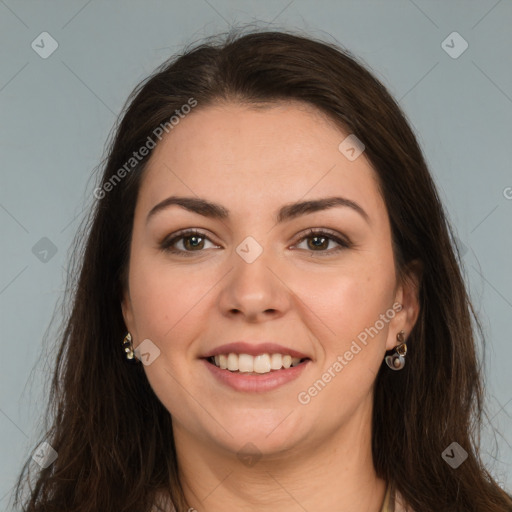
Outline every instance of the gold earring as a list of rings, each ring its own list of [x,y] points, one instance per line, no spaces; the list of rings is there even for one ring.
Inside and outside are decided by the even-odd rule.
[[[393,370],[401,370],[405,365],[405,357],[407,353],[407,346],[405,340],[405,333],[402,329],[397,335],[397,340],[400,344],[394,349],[394,353],[385,357],[385,361],[389,368]]]
[[[134,353],[131,334],[127,333],[123,341],[123,346],[126,356],[126,358],[130,360],[134,359]]]

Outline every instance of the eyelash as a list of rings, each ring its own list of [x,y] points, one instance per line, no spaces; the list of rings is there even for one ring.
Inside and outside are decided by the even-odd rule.
[[[296,245],[311,237],[323,237],[333,241],[340,245],[337,248],[325,251],[309,251],[314,253],[318,252],[320,256],[328,256],[345,249],[351,248],[354,245],[347,239],[342,239],[333,232],[325,229],[318,229],[310,228],[296,243]],[[208,240],[213,243],[206,234],[193,229],[189,229],[177,233],[171,238],[164,239],[160,244],[160,249],[167,252],[187,257],[193,256],[195,252],[199,253],[205,250],[191,251],[185,251],[172,247],[177,241],[195,236]]]

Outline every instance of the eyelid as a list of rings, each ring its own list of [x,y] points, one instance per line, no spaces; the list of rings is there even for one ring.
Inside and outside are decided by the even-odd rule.
[[[338,252],[341,250],[351,248],[355,246],[347,236],[328,228],[309,228],[300,234],[298,240],[292,245],[296,245],[309,238],[315,236],[319,237],[323,236],[333,241],[338,244],[337,248],[324,251],[314,251],[310,250],[309,252],[317,252],[321,256],[327,256]]]
[[[170,253],[188,256],[192,256],[195,252],[199,253],[204,252],[204,250],[196,251],[185,251],[178,249],[176,249],[172,246],[177,242],[188,237],[196,236],[200,237],[209,241],[213,244],[218,246],[211,238],[208,234],[198,229],[194,228],[186,228],[175,232],[168,236],[164,237],[162,241],[158,244],[160,249],[166,252],[170,252]]]
[[[320,256],[327,256],[338,252],[341,250],[350,248],[354,246],[350,239],[344,235],[328,228],[309,228],[299,234],[297,240],[293,243],[292,247],[297,245],[308,238],[315,236],[322,236],[338,244],[337,248],[324,251],[314,251],[310,250],[309,252],[318,252]],[[196,251],[186,251],[173,248],[173,246],[176,242],[189,237],[196,236],[205,239],[218,246],[210,237],[207,233],[195,228],[185,228],[165,237],[159,244],[160,249],[164,251],[180,255],[191,256],[195,253],[201,253],[205,251],[204,249]]]

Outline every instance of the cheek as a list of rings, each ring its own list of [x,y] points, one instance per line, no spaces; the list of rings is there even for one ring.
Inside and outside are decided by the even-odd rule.
[[[173,338],[173,331],[182,329],[192,322],[199,309],[199,301],[214,284],[213,280],[202,271],[192,272],[184,266],[170,263],[161,256],[147,255],[134,255],[130,269],[130,291],[139,337],[152,337],[162,343],[169,339]]]
[[[395,282],[395,276],[392,258],[382,257],[358,257],[345,266],[339,268],[334,272],[320,276],[311,274],[306,277],[300,277],[301,284],[297,281],[297,289],[304,290],[303,296],[304,300],[314,313],[322,320],[329,329],[325,329],[326,334],[331,334],[342,343],[355,337],[366,328],[373,326],[380,316],[390,309],[393,303]]]
[[[310,394],[306,389],[305,401],[309,396],[319,409],[327,403],[343,403],[337,414],[343,415],[350,414],[369,394],[383,360],[389,324],[396,313],[393,309],[395,281],[394,262],[390,246],[388,252],[382,248],[360,252],[347,260],[347,264],[337,268],[335,273],[318,280],[316,276],[310,276],[305,287],[309,292],[305,299],[308,307],[322,320],[315,334],[322,352],[319,359],[319,372],[315,377],[319,380],[311,382]]]
[[[322,288],[315,286],[314,298],[309,305],[328,328],[321,326],[316,333],[318,340],[323,352],[319,360],[318,372],[298,398],[300,404],[308,404],[309,409],[308,414],[324,414],[326,407],[339,404],[332,413],[333,421],[337,424],[348,419],[363,402],[370,401],[371,390],[384,356],[388,326],[395,313],[392,307],[394,295],[394,274],[392,262],[381,259],[372,265],[350,266],[350,272],[340,272],[335,279],[325,279]]]
[[[191,272],[175,265],[170,265],[164,258],[140,255],[134,255],[130,270],[130,292],[137,332],[137,343],[149,338],[159,349],[159,355],[151,364],[144,366],[145,375],[156,395],[173,417],[179,421],[185,421],[192,410],[198,416],[205,413],[185,390],[193,388],[190,382],[190,367],[188,359],[193,357],[193,351],[189,350],[191,342],[200,337],[205,325],[205,319],[200,317],[206,292],[214,286],[214,280],[203,272]]]

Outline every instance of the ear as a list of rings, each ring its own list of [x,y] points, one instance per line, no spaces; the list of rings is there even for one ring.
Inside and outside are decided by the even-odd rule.
[[[136,330],[133,312],[133,308],[128,288],[124,288],[123,297],[121,303],[121,307],[124,320],[127,330],[132,334],[132,338],[136,340]]]
[[[397,312],[394,318],[390,322],[386,346],[386,350],[391,350],[399,344],[395,336],[402,330],[405,332],[405,339],[407,340],[416,322],[420,312],[419,295],[423,272],[423,263],[419,260],[415,260],[407,265],[404,277],[397,287],[395,294],[395,302],[393,308]],[[401,310],[398,305],[401,304]]]

